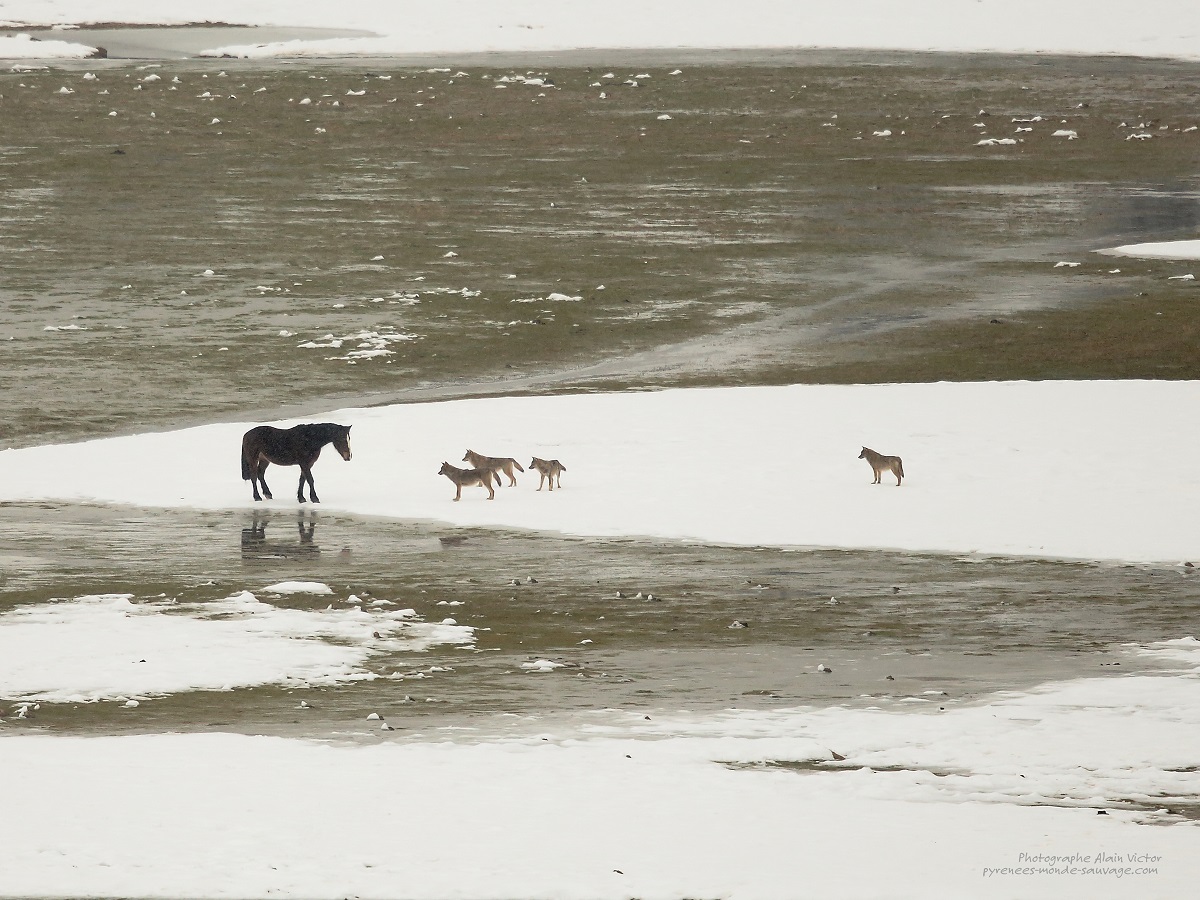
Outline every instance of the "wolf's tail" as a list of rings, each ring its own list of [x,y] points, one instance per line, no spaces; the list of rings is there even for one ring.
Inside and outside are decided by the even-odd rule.
[[[902,477],[906,477],[904,472],[902,460],[901,461],[898,457],[897,462],[898,474]]]
[[[560,462],[560,467],[562,471],[567,471],[567,468],[564,464],[563,466]]]
[[[525,472],[525,470],[517,460],[513,458],[513,463],[517,470],[521,472]]]

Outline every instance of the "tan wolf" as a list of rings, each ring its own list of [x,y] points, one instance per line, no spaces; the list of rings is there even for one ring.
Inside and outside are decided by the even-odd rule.
[[[447,477],[456,485],[456,495],[454,501],[460,500],[462,487],[478,485],[485,488],[489,493],[489,500],[494,499],[494,491],[491,484],[493,472],[491,469],[462,469],[454,466],[444,461],[438,473]]]
[[[515,486],[516,480],[513,471],[514,466],[520,472],[525,471],[514,458],[496,458],[485,456],[469,449],[465,453],[462,461],[470,462],[475,469],[488,469],[493,471],[497,486],[501,485],[500,471],[509,477],[509,486]]]
[[[539,472],[541,476],[539,483],[538,491],[542,490],[542,486],[549,480],[550,491],[554,491],[556,479],[561,489],[561,473],[566,471],[566,467],[558,460],[545,460],[534,457],[530,464],[530,468]]]
[[[889,456],[881,454],[864,446],[858,458],[867,460],[874,471],[874,479],[873,484],[880,484],[882,472],[889,471],[897,478],[897,486],[900,486],[904,472],[901,458],[897,456]]]

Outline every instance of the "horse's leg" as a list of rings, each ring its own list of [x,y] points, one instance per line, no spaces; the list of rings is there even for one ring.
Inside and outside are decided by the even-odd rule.
[[[267,460],[260,458],[256,470],[256,476],[262,487],[262,492],[266,499],[273,499],[273,496],[265,480],[265,472],[269,464]],[[255,492],[257,496],[257,488]]]
[[[311,464],[300,463],[301,473],[298,488],[298,502],[305,502],[303,491],[306,481],[309,487],[309,495],[312,502],[316,503],[320,502],[315,489],[315,483],[312,475]]]

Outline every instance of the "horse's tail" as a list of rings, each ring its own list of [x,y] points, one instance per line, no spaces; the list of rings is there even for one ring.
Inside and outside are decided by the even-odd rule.
[[[249,446],[249,433],[243,437],[241,453],[241,470],[243,480],[254,480],[254,476],[253,467],[251,463],[251,455]]]
[[[517,470],[521,472],[525,472],[525,470],[518,461],[514,458],[512,461]]]

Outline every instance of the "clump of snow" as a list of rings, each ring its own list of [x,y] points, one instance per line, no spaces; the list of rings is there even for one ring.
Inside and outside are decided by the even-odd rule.
[[[332,594],[332,588],[321,582],[299,581],[286,581],[266,586],[262,590],[266,592],[278,594],[315,594],[319,595]]]
[[[543,659],[522,663],[521,667],[527,671],[543,673],[552,671],[558,668],[564,667],[564,663]]]
[[[319,339],[306,341],[296,345],[303,349],[341,349],[347,342],[355,342],[353,349],[342,355],[327,358],[352,362],[378,357],[385,357],[395,355],[390,345],[419,340],[421,335],[399,331],[389,325],[375,330],[365,329],[338,337],[329,332]],[[334,304],[335,308],[344,308],[345,304]]]

